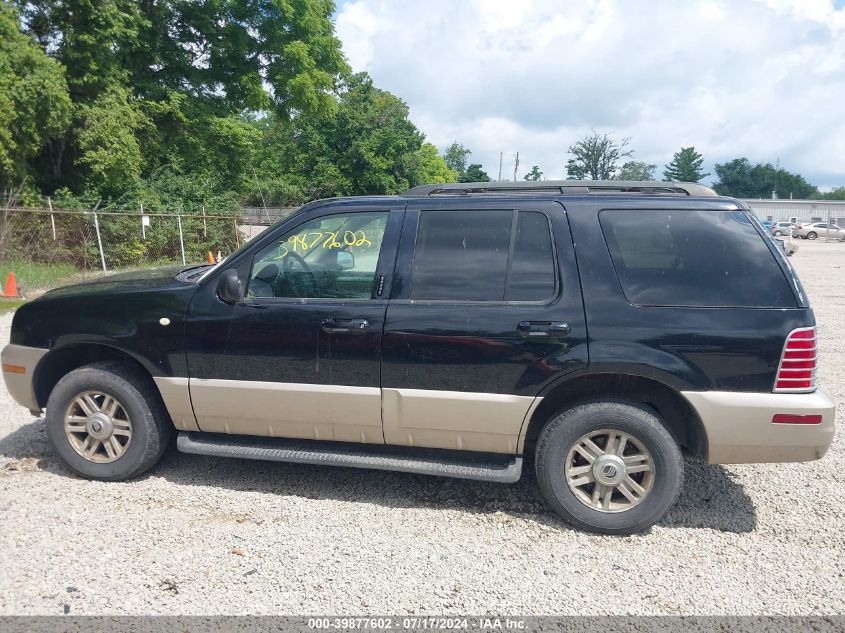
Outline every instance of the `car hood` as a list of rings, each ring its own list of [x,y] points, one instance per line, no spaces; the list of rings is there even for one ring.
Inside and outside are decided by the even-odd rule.
[[[180,274],[193,269],[198,269],[198,266],[167,266],[162,267],[110,274],[54,289],[45,293],[44,298],[51,298],[79,296],[117,292],[148,290],[189,284],[193,285],[191,281],[185,279]]]

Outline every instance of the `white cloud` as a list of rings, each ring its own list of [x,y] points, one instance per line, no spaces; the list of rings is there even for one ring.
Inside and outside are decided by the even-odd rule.
[[[391,91],[409,104],[413,121],[441,149],[455,139],[473,149],[472,162],[480,162],[493,177],[498,173],[499,151],[505,154],[504,174],[512,176],[514,151],[520,151],[520,176],[537,163],[549,178],[563,178],[568,146],[592,128],[631,137],[636,157],[663,166],[681,145],[695,145],[709,165],[743,155],[754,161],[775,161],[823,186],[845,184],[845,9],[836,9],[830,0],[705,0],[698,2],[627,0],[430,0],[420,3],[397,0],[352,0],[339,7],[336,28],[353,69],[369,71],[378,86]]]

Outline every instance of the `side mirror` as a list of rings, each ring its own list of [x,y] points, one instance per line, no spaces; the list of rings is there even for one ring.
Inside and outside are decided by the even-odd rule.
[[[336,257],[336,262],[338,269],[343,270],[349,270],[354,268],[355,261],[354,256],[351,252],[347,251],[338,251]]]
[[[226,303],[233,304],[243,299],[244,293],[243,285],[240,280],[237,271],[233,269],[229,269],[222,274],[218,282],[217,291],[218,297]]]

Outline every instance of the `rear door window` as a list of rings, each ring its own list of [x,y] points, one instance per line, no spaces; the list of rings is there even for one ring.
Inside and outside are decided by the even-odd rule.
[[[745,213],[737,211],[605,210],[600,213],[600,222],[615,269],[624,293],[630,304],[647,306],[756,307],[796,307],[796,300],[784,274],[764,240]]]
[[[557,277],[549,221],[545,214],[531,211],[495,210],[428,211],[420,211],[411,281],[411,299],[430,301],[484,301],[489,302],[550,300],[555,293]]]

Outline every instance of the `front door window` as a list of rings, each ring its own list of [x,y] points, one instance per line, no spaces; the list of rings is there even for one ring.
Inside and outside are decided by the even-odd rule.
[[[254,298],[345,299],[370,299],[372,292],[378,260],[388,216],[387,211],[326,216],[311,220],[286,233],[257,254],[253,263],[247,289],[247,297]]]

